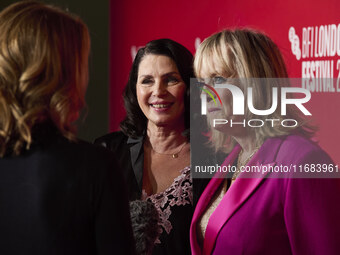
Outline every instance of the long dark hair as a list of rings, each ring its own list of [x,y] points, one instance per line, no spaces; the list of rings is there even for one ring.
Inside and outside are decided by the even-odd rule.
[[[126,111],[126,118],[121,122],[120,127],[124,134],[130,137],[135,138],[143,135],[147,124],[147,120],[138,103],[136,92],[136,87],[139,65],[144,56],[150,54],[167,56],[174,61],[182,78],[186,85],[186,92],[184,97],[185,113],[185,128],[189,129],[190,109],[190,96],[189,92],[190,78],[194,78],[193,67],[192,68],[193,60],[193,56],[190,51],[180,44],[170,39],[159,39],[148,42],[145,47],[139,49],[133,62],[128,81],[123,93],[124,103]]]

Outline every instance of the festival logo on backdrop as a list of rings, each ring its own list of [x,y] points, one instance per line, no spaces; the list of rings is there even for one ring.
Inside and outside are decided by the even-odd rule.
[[[288,37],[291,44],[291,49],[292,53],[301,64],[301,76],[303,79],[302,87],[307,89],[312,92],[322,92],[333,93],[340,92],[340,25],[330,24],[326,25],[302,27],[300,38],[295,28],[291,26],[288,32]]]

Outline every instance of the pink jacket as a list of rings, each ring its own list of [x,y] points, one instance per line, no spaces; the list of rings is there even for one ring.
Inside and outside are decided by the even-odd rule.
[[[191,249],[193,255],[208,254],[294,254],[340,254],[340,178],[280,178],[238,178],[228,191],[210,218],[207,228],[203,248],[203,252],[199,247],[196,234],[198,221],[205,210],[215,192],[223,180],[222,178],[212,178],[199,200],[194,213],[191,225],[190,234]],[[267,139],[260,149],[248,164],[261,166],[290,165],[301,165],[315,163],[334,164],[327,154],[318,145],[300,136],[292,135],[284,137],[279,137]],[[223,165],[232,164],[240,151],[240,147],[236,146],[226,159]]]

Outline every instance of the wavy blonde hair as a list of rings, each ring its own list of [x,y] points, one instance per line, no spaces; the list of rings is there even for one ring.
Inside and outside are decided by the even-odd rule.
[[[278,87],[289,86],[288,76],[285,64],[282,56],[277,46],[269,37],[258,31],[247,29],[237,29],[233,30],[224,30],[212,35],[204,40],[198,49],[195,56],[194,63],[194,69],[195,73],[198,78],[212,78],[201,76],[203,65],[207,66],[217,74],[226,78],[231,78],[231,80],[238,80],[238,85],[244,93],[250,85],[253,89],[253,104],[256,109],[269,109],[272,104],[272,87]],[[249,132],[254,132],[256,144],[260,146],[266,138],[271,137],[286,135],[297,132],[308,137],[313,136],[316,128],[303,118],[298,110],[287,104],[287,110],[286,119],[294,119],[299,123],[296,128],[286,128],[278,124],[273,127],[266,125],[258,128],[248,129]],[[229,152],[234,147],[235,143],[234,139],[229,135],[216,130],[210,126],[210,121],[207,121],[211,131],[211,145],[218,151]],[[282,121],[284,117],[280,115],[281,108],[279,103],[276,111],[268,116],[256,116],[256,118],[264,120],[268,118],[275,119]],[[251,119],[255,117],[249,110],[248,107],[245,107],[245,119]],[[258,78],[284,78],[282,79],[256,79]],[[217,66],[223,70],[215,70]],[[279,102],[281,100],[279,94]]]
[[[75,140],[76,129],[74,123],[78,117],[80,109],[85,105],[85,93],[88,80],[88,59],[90,47],[89,33],[86,25],[77,17],[56,7],[33,1],[23,1],[11,5],[0,13],[0,156],[7,154],[19,155],[23,148],[28,149],[32,142],[32,129],[39,124],[48,121],[52,121],[62,135],[71,140]]]

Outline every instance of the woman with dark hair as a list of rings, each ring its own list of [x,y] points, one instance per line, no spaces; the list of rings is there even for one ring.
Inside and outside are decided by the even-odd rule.
[[[88,28],[79,17],[59,8],[34,1],[21,1],[11,5],[0,12],[0,204],[1,208],[0,225],[0,254],[61,254],[66,255],[83,254],[134,254],[134,242],[130,222],[128,204],[123,179],[114,155],[107,151],[77,139],[74,123],[78,119],[79,112],[85,103],[85,95],[88,79],[88,59],[90,48],[90,40]]]
[[[190,254],[189,235],[189,227],[193,211],[192,202],[192,182],[190,178],[190,150],[188,133],[189,123],[189,90],[190,78],[194,77],[192,67],[193,56],[187,49],[178,43],[169,39],[158,39],[150,42],[144,47],[139,50],[134,60],[127,85],[124,92],[124,101],[127,114],[125,119],[121,124],[121,131],[112,133],[97,139],[95,143],[102,145],[118,154],[120,163],[128,185],[130,200],[142,199],[152,201],[159,213],[159,233],[151,254]]]

